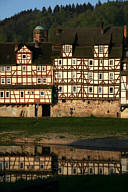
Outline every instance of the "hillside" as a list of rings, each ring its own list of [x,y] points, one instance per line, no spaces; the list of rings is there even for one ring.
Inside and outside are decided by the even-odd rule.
[[[75,7],[74,3],[73,5],[59,6],[58,5],[52,10],[50,6],[47,10],[44,6],[41,11],[36,9],[35,10],[31,10],[23,11],[18,14],[17,14],[10,18],[0,21],[0,42],[22,41],[23,42],[32,41],[32,32],[35,27],[35,26],[40,25],[47,27],[49,31],[49,37],[52,32],[54,28],[58,28],[73,27],[75,28],[80,27],[95,27],[100,25],[103,20],[106,27],[107,26],[121,26],[125,24],[128,24],[128,2],[121,2],[115,1],[117,2],[111,2],[103,3],[103,5],[100,1],[94,6],[89,3],[80,5],[78,3]]]

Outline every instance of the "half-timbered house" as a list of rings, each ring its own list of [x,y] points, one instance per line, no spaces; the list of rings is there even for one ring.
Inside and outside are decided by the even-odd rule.
[[[63,29],[58,29],[55,31],[48,38],[48,32],[45,28],[38,26],[34,29],[33,36],[33,43],[22,44],[20,43],[4,43],[0,44],[0,112],[0,116],[21,116],[32,117],[39,116],[37,117],[48,116],[56,117],[63,116],[91,116],[89,115],[100,116],[123,117],[122,112],[127,104],[127,91],[123,87],[126,83],[126,76],[121,76],[122,64],[123,58],[124,46],[126,47],[124,43],[125,35],[123,36],[123,27],[110,27],[104,29],[103,23],[102,26],[98,28]],[[126,65],[124,61],[124,69]],[[124,35],[125,33],[125,27],[124,29]]]

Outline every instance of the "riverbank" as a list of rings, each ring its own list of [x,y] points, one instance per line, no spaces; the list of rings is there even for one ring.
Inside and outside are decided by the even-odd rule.
[[[114,137],[121,138],[128,138],[128,119],[103,118],[87,117],[74,117],[70,118],[64,117],[66,118],[44,118],[40,119],[28,118],[0,118],[0,142],[3,143],[37,143],[41,144],[45,143],[52,144],[67,144],[72,143],[78,140],[82,140],[96,138]]]

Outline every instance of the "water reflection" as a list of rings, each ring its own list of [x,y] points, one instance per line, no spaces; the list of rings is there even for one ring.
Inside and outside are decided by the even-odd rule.
[[[31,180],[29,179],[44,178],[56,175],[78,175],[95,174],[95,175],[99,174],[103,175],[116,174],[122,174],[128,172],[128,152],[114,151],[93,150],[85,149],[81,149],[67,146],[55,145],[45,145],[41,146],[27,145],[22,145],[20,146],[0,146],[0,182],[13,182],[20,179]]]

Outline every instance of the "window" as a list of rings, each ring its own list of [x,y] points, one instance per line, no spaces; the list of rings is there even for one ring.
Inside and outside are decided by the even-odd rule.
[[[62,87],[60,87],[62,86],[58,87],[58,92],[62,92]]]
[[[46,83],[46,78],[42,78],[42,83]]]
[[[77,64],[76,63],[76,59],[73,59],[72,62],[73,65]]]
[[[26,59],[27,57],[27,55],[26,54],[22,54],[22,59]]]
[[[26,71],[26,66],[22,66],[22,71]]]
[[[10,176],[8,175],[7,174],[5,178],[6,182],[10,182]]]
[[[102,94],[102,87],[99,87],[98,89],[98,93],[101,94]]]
[[[114,73],[110,72],[112,73],[109,73],[109,77],[111,81],[112,80],[114,79]]]
[[[42,71],[46,71],[46,66],[42,66]]]
[[[75,94],[77,91],[77,87],[75,86],[73,86],[72,90]]]
[[[5,162],[5,169],[8,169],[9,167],[9,162]]]
[[[60,58],[58,62],[59,64],[60,66],[62,64],[62,60]]]
[[[113,168],[109,168],[109,174],[114,174],[115,173],[115,169]]]
[[[21,91],[20,93],[20,97],[23,98],[24,96],[24,91]]]
[[[42,162],[40,165],[40,169],[44,169],[44,164]]]
[[[76,72],[72,72],[72,78],[76,78]]]
[[[102,73],[99,73],[98,79],[101,80],[102,80]]]
[[[65,45],[65,52],[70,52],[70,46],[69,45]]]
[[[103,168],[100,167],[98,171],[99,171],[99,174],[103,174]]]
[[[4,72],[5,71],[5,67],[3,66],[1,66],[0,70],[1,68],[1,72]]]
[[[88,79],[91,80],[92,80],[93,73],[91,72],[89,72],[88,75]]]
[[[114,62],[112,58],[109,62],[109,65],[112,66],[114,65]]]
[[[60,168],[58,168],[58,173],[62,173],[62,169]]]
[[[7,78],[7,84],[10,84],[11,83],[11,79],[9,78]]]
[[[38,78],[37,81],[38,84],[41,84],[41,78]]]
[[[5,84],[5,79],[3,78],[1,78],[1,84]]]
[[[9,98],[10,96],[10,92],[8,91],[6,91],[6,98]]]
[[[10,65],[9,67],[8,65],[6,68],[6,71],[10,71],[11,69]]]
[[[0,93],[0,98],[3,98],[4,96],[4,92],[2,90]]]
[[[62,73],[60,72],[58,72],[58,78],[62,78]]]
[[[3,168],[3,162],[0,162],[0,170],[4,169]]]
[[[93,64],[93,60],[89,60],[89,65],[92,66]]]
[[[104,49],[104,47],[103,46],[99,46],[99,53],[103,53]]]
[[[89,168],[89,174],[93,174],[94,170],[93,168]]]
[[[37,68],[37,71],[41,71],[41,67],[39,65]]]
[[[112,94],[113,94],[114,90],[113,87],[110,87],[109,89],[109,93]]]
[[[45,94],[42,90],[40,93],[41,96],[44,96]]]
[[[76,168],[73,168],[73,174],[76,174],[77,172]]]
[[[92,93],[93,92],[93,88],[91,87],[88,88],[89,93]]]
[[[22,162],[20,162],[20,169],[23,169],[24,167],[24,163]]]
[[[99,65],[102,66],[103,64],[103,59],[100,59],[99,61]]]

